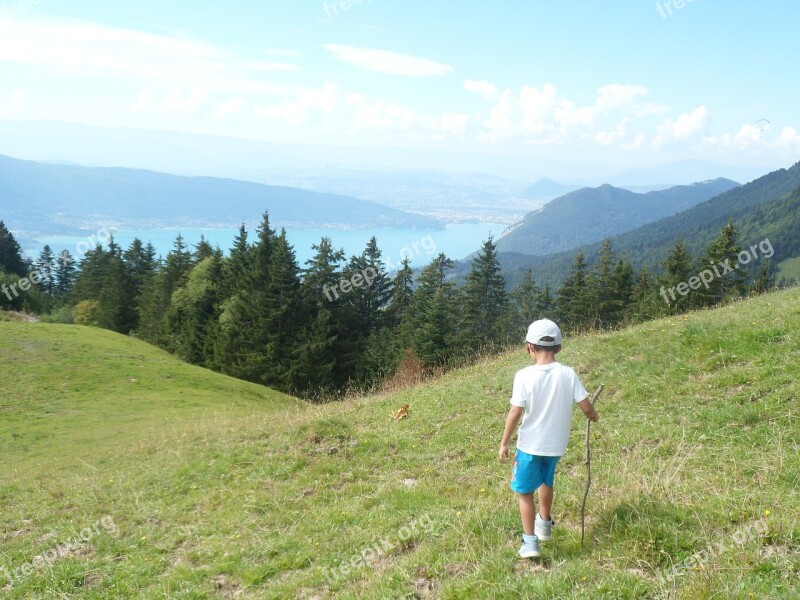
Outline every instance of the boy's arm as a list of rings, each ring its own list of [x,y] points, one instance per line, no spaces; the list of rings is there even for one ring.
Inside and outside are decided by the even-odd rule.
[[[500,445],[498,458],[502,463],[509,458],[509,446],[510,440],[515,430],[520,419],[524,413],[524,407],[512,406],[508,414],[506,421],[502,440]]]
[[[597,412],[591,402],[590,398],[588,397],[578,403],[578,405],[589,420],[593,422],[597,422],[599,420],[599,416]]]

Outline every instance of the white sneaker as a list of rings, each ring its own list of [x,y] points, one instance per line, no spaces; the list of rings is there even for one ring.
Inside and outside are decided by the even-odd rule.
[[[552,538],[552,527],[553,523],[552,518],[548,521],[544,521],[538,513],[537,513],[535,521],[535,534],[538,539],[544,541],[550,541]]]
[[[528,536],[523,536],[523,543],[519,550],[519,554],[520,558],[531,558],[540,557],[540,555],[538,539],[533,535],[531,540]]]

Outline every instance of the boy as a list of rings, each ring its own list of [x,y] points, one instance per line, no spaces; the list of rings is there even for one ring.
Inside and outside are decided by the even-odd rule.
[[[526,337],[526,350],[535,364],[517,371],[514,380],[510,409],[499,451],[499,461],[504,462],[509,458],[509,442],[521,417],[522,421],[518,435],[515,463],[510,488],[518,493],[520,513],[523,527],[523,543],[519,551],[520,558],[540,557],[539,542],[551,540],[552,521],[550,512],[553,498],[554,475],[557,462],[566,451],[571,427],[572,404],[576,402],[589,420],[596,422],[599,417],[589,399],[588,394],[572,368],[562,365],[555,360],[555,355],[561,350],[562,334],[555,322],[545,319],[533,322],[528,329]],[[533,493],[537,488],[540,506],[539,514],[536,514]]]

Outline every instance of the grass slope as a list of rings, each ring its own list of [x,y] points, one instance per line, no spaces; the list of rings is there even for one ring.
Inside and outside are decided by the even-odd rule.
[[[115,536],[102,529],[63,558],[42,565],[4,589],[5,597],[136,598],[731,598],[797,598],[800,539],[800,453],[798,449],[800,290],[794,289],[726,307],[654,322],[620,332],[569,339],[561,360],[576,367],[588,389],[606,383],[599,424],[592,428],[594,486],[589,499],[587,545],[580,547],[580,502],[585,482],[582,441],[584,422],[576,412],[572,443],[556,474],[555,533],[539,561],[516,560],[520,529],[515,500],[508,488],[509,467],[497,464],[496,453],[514,372],[528,361],[519,350],[407,390],[323,406],[300,406],[269,391],[185,366],[137,342],[91,329],[0,322],[3,464],[0,568],[17,569],[105,517],[113,520]],[[708,553],[703,567],[680,569],[672,582],[661,583],[656,576],[701,551]],[[367,559],[345,575],[340,567],[363,551]],[[410,404],[409,418],[396,422],[390,415],[405,402]]]

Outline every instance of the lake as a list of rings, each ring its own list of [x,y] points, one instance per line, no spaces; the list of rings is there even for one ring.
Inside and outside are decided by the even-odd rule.
[[[476,251],[491,234],[496,240],[509,223],[465,223],[448,225],[443,229],[387,229],[365,230],[287,229],[287,235],[296,252],[298,262],[301,266],[314,255],[311,245],[318,244],[323,236],[330,237],[335,247],[344,249],[348,258],[352,255],[361,253],[371,236],[375,236],[387,267],[391,271],[396,270],[404,256],[409,256],[413,267],[421,267],[428,263],[433,256],[441,252],[454,259],[461,259]],[[182,235],[186,243],[193,247],[203,235],[212,245],[218,246],[227,254],[239,230],[233,229],[187,229],[127,230],[112,231],[115,241],[125,249],[135,238],[152,243],[158,253],[163,256],[169,252],[178,233]],[[67,248],[72,255],[80,258],[89,247],[93,247],[96,241],[104,242],[107,234],[103,229],[94,238],[70,236],[45,236],[37,239],[35,244],[23,249],[30,256],[36,257],[46,243],[57,253]],[[248,232],[250,242],[256,240],[256,233],[254,230]]]

